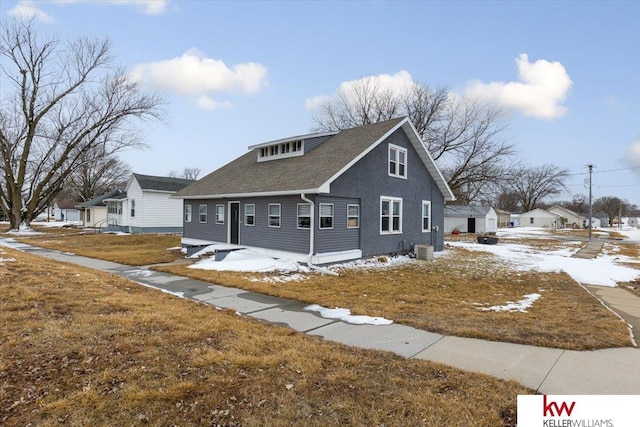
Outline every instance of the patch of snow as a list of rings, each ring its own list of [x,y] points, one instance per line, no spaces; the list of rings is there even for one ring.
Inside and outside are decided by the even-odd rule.
[[[342,308],[329,309],[316,304],[303,308],[307,311],[317,311],[324,318],[333,319],[337,319],[348,323],[361,325],[365,324],[374,325],[388,325],[393,323],[393,321],[380,317],[376,317],[352,315],[350,310]]]
[[[543,236],[550,235],[552,230],[547,228],[537,227],[515,227],[511,228],[499,228],[496,233],[496,237],[510,237],[514,238],[523,237],[528,237],[532,235]]]
[[[0,265],[1,265],[5,262],[14,262],[16,261],[15,258],[4,258],[0,257]]]
[[[215,253],[216,252],[220,252],[237,250],[241,247],[234,245],[217,243],[219,244],[215,244],[209,245],[191,255],[187,258],[197,259],[206,255]]]
[[[222,271],[251,272],[297,272],[301,270],[298,262],[292,259],[277,259],[265,256],[248,249],[241,249],[235,251],[229,252],[223,260],[216,261],[214,257],[203,259],[189,266],[188,268]]]
[[[394,267],[413,262],[414,260],[407,256],[400,256],[392,257],[384,255],[375,257],[363,259],[359,259],[343,263],[334,264],[329,267],[330,270],[342,270],[349,269],[353,270],[364,269],[380,269]]]
[[[181,250],[185,249],[180,246],[175,246],[177,247],[172,247],[165,249],[168,251],[179,251],[177,250],[183,251]]]
[[[524,295],[522,300],[516,301],[517,302],[507,301],[506,305],[501,306],[483,307],[476,307],[482,311],[495,311],[499,312],[503,311],[512,312],[517,311],[526,313],[528,308],[532,306],[535,301],[541,297],[541,295],[537,293],[532,294]]]
[[[131,270],[123,272],[129,276],[142,277],[149,277],[153,275],[154,274],[152,271],[148,270],[141,269],[137,269],[135,270]]]
[[[301,274],[292,274],[272,276],[254,277],[248,278],[252,282],[278,283],[301,282],[307,279],[308,276]],[[300,266],[301,271],[308,270],[304,267]]]
[[[564,255],[559,255],[553,252],[538,251],[528,245],[510,244],[489,245],[461,242],[448,242],[449,246],[464,248],[470,250],[489,252],[500,257],[511,266],[522,271],[534,270],[545,272],[564,272],[580,283],[614,287],[617,286],[617,282],[625,282],[632,281],[640,277],[640,270],[633,269],[625,266],[617,265],[611,256],[602,255],[594,259],[586,259],[574,258]]]

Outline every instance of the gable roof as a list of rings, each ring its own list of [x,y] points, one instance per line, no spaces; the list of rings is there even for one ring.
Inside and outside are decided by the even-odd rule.
[[[446,205],[444,211],[445,217],[468,217],[472,216],[477,217],[484,217],[490,212],[492,208],[488,206],[478,206],[456,205]]]
[[[583,216],[579,214],[572,211],[568,209],[558,205],[555,205],[548,209],[548,211],[553,212],[553,210],[558,210],[567,214],[578,217],[582,217]]]
[[[200,180],[177,192],[173,197],[188,199],[199,198],[239,197],[250,195],[279,195],[309,193],[330,193],[330,185],[358,161],[398,129],[402,129],[407,136],[447,201],[456,200],[436,165],[408,118],[397,118],[386,121],[340,131],[318,146],[301,156],[262,162],[257,162],[257,155],[255,149],[249,152],[209,174]],[[266,144],[261,144],[252,147],[259,147]]]
[[[171,192],[175,192],[195,182],[194,180],[160,176],[152,176],[133,173],[131,179],[136,179],[142,190],[160,191]]]
[[[126,198],[126,194],[122,191],[118,189],[116,189],[95,198],[91,199],[76,206],[78,208],[85,208],[97,206],[106,206],[105,199],[119,199]]]
[[[556,218],[562,216],[558,214],[550,211],[539,208],[535,208],[531,210],[526,212],[525,212],[519,215],[526,217],[529,213],[530,214],[534,212],[538,212],[542,214],[547,217],[552,217]]]

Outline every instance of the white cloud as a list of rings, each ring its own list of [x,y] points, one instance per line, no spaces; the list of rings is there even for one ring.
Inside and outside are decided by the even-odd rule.
[[[219,102],[213,99],[206,95],[202,95],[197,99],[196,104],[198,108],[206,110],[223,109],[228,109],[232,107],[232,105],[229,101]]]
[[[131,75],[134,80],[141,82],[162,90],[166,90],[180,94],[200,94],[208,92],[247,93],[257,93],[266,83],[266,77],[267,69],[260,64],[252,62],[234,65],[230,69],[223,61],[205,57],[198,50],[193,49],[185,52],[182,56],[167,60],[138,64],[134,66]]]
[[[527,116],[546,119],[554,119],[564,116],[567,111],[567,107],[560,105],[565,101],[572,82],[564,66],[558,61],[551,62],[542,59],[530,63],[527,54],[520,54],[516,61],[518,68],[519,81],[482,83],[478,81],[471,82],[465,94],[496,102],[504,108],[516,110]]]
[[[198,95],[196,106],[205,109],[228,108],[232,106],[229,102],[218,102],[209,97],[208,94],[215,93],[240,94],[253,94],[259,92],[267,83],[266,78],[267,68],[258,63],[251,62],[238,64],[228,67],[223,61],[206,57],[196,49],[192,49],[185,52],[182,56],[157,62],[141,63],[134,66],[130,75],[133,80],[158,90],[166,91],[181,95]]]
[[[322,105],[325,105],[327,101],[334,99],[342,98],[348,101],[354,101],[357,97],[355,93],[358,87],[361,89],[367,86],[383,92],[387,91],[396,96],[402,95],[412,88],[415,83],[410,74],[405,69],[392,74],[381,74],[373,76],[368,76],[355,80],[348,81],[341,83],[336,93],[329,96],[322,95],[306,99],[305,104],[305,108],[310,111],[315,113],[320,112]]]
[[[636,141],[627,146],[625,159],[627,163],[628,163],[633,167],[640,167],[640,134],[636,139]]]
[[[11,9],[7,13],[15,18],[28,20],[34,18],[40,21],[49,23],[54,21],[52,17],[37,7],[33,1],[29,0],[19,0],[17,4]]]
[[[158,15],[166,12],[168,8],[169,0],[96,0],[55,0],[56,3],[82,3],[105,4],[128,5],[133,5],[135,6],[144,13],[150,15]]]

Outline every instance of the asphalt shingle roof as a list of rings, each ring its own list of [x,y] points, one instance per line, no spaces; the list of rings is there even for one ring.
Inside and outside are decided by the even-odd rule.
[[[134,173],[133,175],[142,189],[147,190],[164,191],[173,192],[178,191],[195,182],[196,181],[179,178],[156,176],[143,175]]]
[[[215,171],[191,185],[176,193],[177,197],[188,197],[275,192],[293,192],[318,188],[329,180],[374,143],[401,122],[403,117],[386,121],[341,131],[317,147],[298,157],[258,162],[256,148]]]
[[[126,198],[126,193],[120,190],[114,190],[104,194],[95,198],[91,199],[76,206],[78,208],[86,208],[96,206],[105,206],[104,199],[119,199]]]
[[[474,216],[486,216],[489,212],[491,208],[486,206],[477,206],[455,205],[445,206],[445,216],[461,216],[465,217]]]

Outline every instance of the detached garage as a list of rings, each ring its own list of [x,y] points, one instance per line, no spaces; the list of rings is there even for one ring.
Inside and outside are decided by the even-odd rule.
[[[464,206],[452,205],[450,206],[445,206],[444,221],[445,233],[450,233],[456,230],[462,233],[483,233],[496,232],[497,228],[498,216],[496,212],[492,207],[482,206]]]

